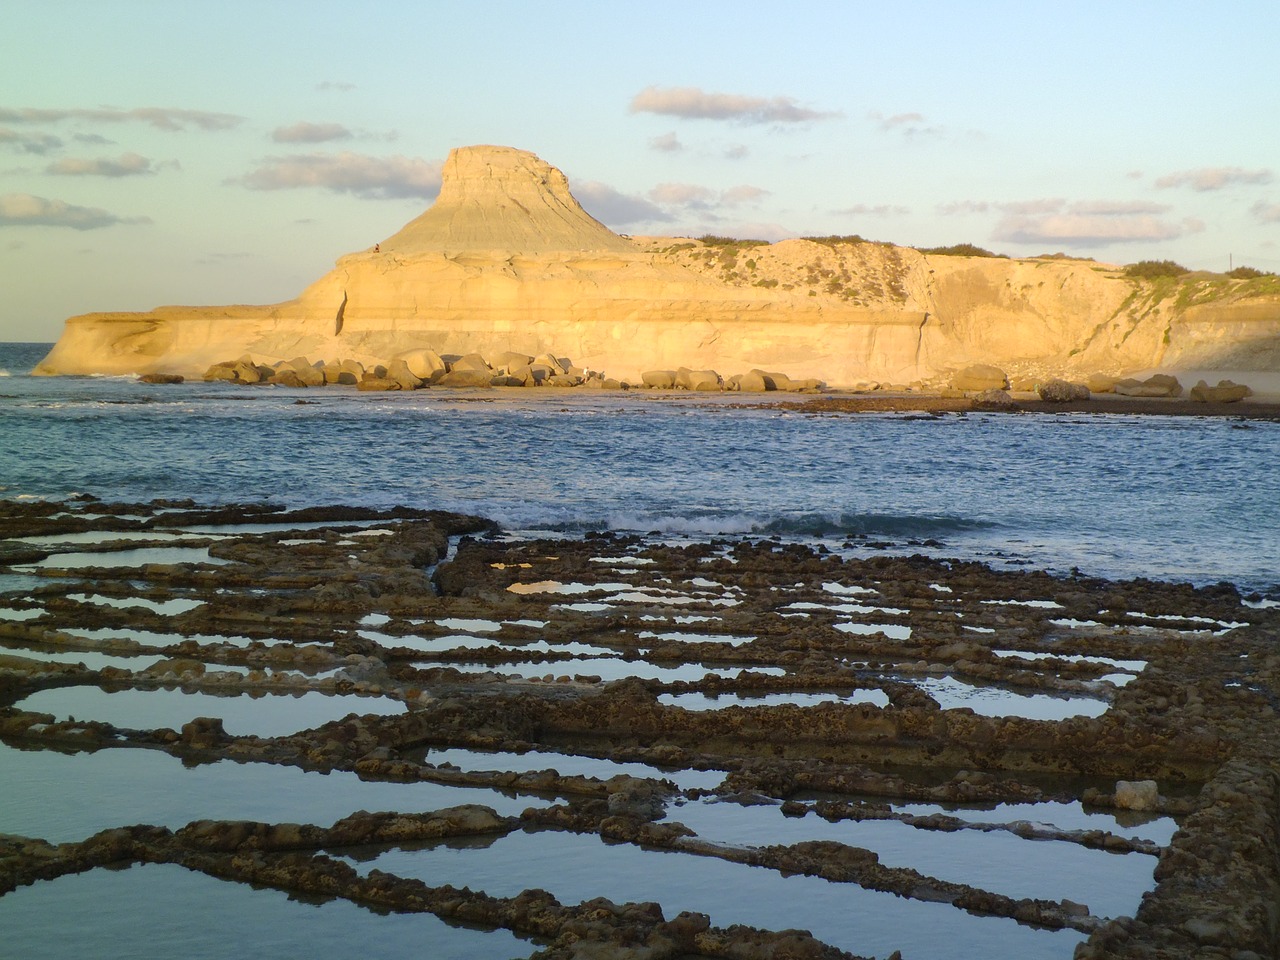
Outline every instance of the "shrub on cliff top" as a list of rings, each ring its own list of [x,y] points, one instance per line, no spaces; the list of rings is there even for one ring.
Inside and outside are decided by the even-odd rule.
[[[696,238],[706,246],[732,247],[747,247],[768,245],[770,241],[757,239],[741,239],[709,234]]]
[[[1247,266],[1242,266],[1232,269],[1225,275],[1233,279],[1254,279],[1265,276],[1273,276],[1276,274],[1263,271]]]
[[[1187,274],[1190,270],[1175,262],[1167,260],[1154,261],[1144,260],[1125,266],[1124,273],[1125,277],[1152,279],[1181,276]]]
[[[928,255],[959,256],[997,258],[1007,258],[1007,255],[998,254],[970,243],[962,243],[953,245],[927,248],[916,248],[920,253]]]

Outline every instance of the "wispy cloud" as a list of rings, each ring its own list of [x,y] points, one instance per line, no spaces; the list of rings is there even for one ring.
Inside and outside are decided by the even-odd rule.
[[[573,194],[582,206],[594,217],[607,225],[617,227],[646,222],[670,222],[674,217],[656,203],[641,196],[623,193],[608,185],[597,181],[587,181],[574,184]]]
[[[1264,168],[1249,170],[1238,167],[1207,167],[1193,170],[1174,172],[1158,178],[1155,182],[1157,188],[1171,188],[1186,187],[1199,192],[1213,191],[1236,185],[1260,185],[1270,183],[1273,178],[1272,170]]]
[[[339,123],[313,123],[302,121],[289,126],[278,127],[270,134],[274,141],[284,143],[315,143],[350,139],[354,136],[349,129]]]
[[[1273,203],[1258,201],[1249,209],[1255,218],[1264,223],[1280,223],[1280,203]]]
[[[834,211],[836,215],[867,216],[878,217],[909,214],[910,210],[905,206],[882,204],[876,205],[856,204],[852,206]]]
[[[723,155],[725,159],[735,160],[742,159],[749,155],[749,148],[743,144],[736,144],[728,147],[724,150]]]
[[[712,219],[717,219],[715,211],[723,207],[730,207],[758,202],[769,195],[769,191],[753,185],[743,184],[719,191],[700,185],[684,183],[662,183],[651,189],[648,195],[649,199],[664,206],[699,211]]]
[[[800,123],[830,119],[840,116],[838,112],[816,110],[802,106],[794,98],[786,96],[762,97],[739,94],[706,92],[696,87],[680,87],[664,88],[651,86],[634,95],[629,108],[632,113],[642,112],[693,119],[728,120],[748,124],[787,123]]]
[[[40,132],[24,133],[6,128],[0,128],[0,144],[22,153],[38,155],[44,155],[63,146],[62,138],[49,134]]]
[[[229,181],[255,190],[270,190],[317,187],[366,199],[432,198],[439,194],[442,164],[403,156],[377,157],[345,151],[337,154],[308,154],[268,157],[258,161],[257,167],[241,177]]]
[[[650,139],[649,144],[651,149],[661,152],[678,152],[683,150],[684,146],[679,140],[675,132],[673,131]]]
[[[0,196],[0,226],[45,226],[66,227],[82,231],[102,228],[120,224],[143,224],[151,222],[150,218],[143,217],[127,218],[116,215],[102,209],[72,205],[60,200],[43,198],[28,194],[14,193]]]
[[[1160,218],[1157,213],[1167,209],[1153,204],[1105,201],[1085,201],[1062,207],[1052,212],[1034,213],[1007,213],[996,225],[991,238],[1008,242],[1058,244],[1068,246],[1107,245],[1119,243],[1156,242],[1173,239],[1203,230],[1204,223],[1189,218],[1178,223]]]
[[[684,206],[695,205],[706,206],[717,197],[716,192],[704,186],[682,183],[662,183],[651,189],[648,195],[654,202],[662,204]]]
[[[122,177],[155,174],[159,168],[153,165],[151,160],[136,153],[126,153],[115,159],[105,158],[63,158],[47,166],[45,172],[50,174],[74,176],[101,176],[117,178]]]
[[[770,195],[770,191],[753,185],[741,184],[729,188],[723,191],[720,198],[722,203],[729,205],[735,205],[745,203],[755,203]]]
[[[245,118],[241,116],[223,113],[177,108],[142,107],[125,110],[110,108],[81,108],[59,109],[31,108],[0,108],[0,122],[15,124],[40,123],[55,123],[70,120],[117,123],[128,122],[143,122],[161,130],[174,131],[182,130],[191,125],[209,131],[225,130],[239,125]]]
[[[925,123],[925,116],[918,112],[903,112],[887,116],[879,111],[873,111],[868,114],[868,118],[877,123],[878,128],[884,133],[898,133],[905,137],[928,136],[940,134],[943,130],[939,126]]]

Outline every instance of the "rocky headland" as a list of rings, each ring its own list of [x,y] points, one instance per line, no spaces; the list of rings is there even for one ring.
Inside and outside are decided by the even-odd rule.
[[[619,236],[589,216],[573,197],[563,173],[531,154],[508,147],[476,146],[454,149],[444,167],[441,193],[432,207],[382,243],[348,255],[294,300],[269,306],[161,307],[146,313],[99,313],[73,317],[37,374],[205,374],[215,364],[254,370],[255,379],[268,380],[284,364],[336,372],[344,360],[360,368],[356,383],[379,366],[386,381],[400,360],[418,382],[452,373],[457,361],[478,356],[493,381],[542,385],[556,377],[603,385],[676,385],[683,369],[690,389],[766,389],[766,377],[799,388],[950,384],[957,373],[975,364],[997,366],[1013,380],[1083,382],[1092,374],[1116,380],[1155,370],[1280,373],[1280,284],[1275,277],[1235,280],[1210,275],[1152,279],[1130,278],[1115,266],[1059,257],[1027,259],[938,255],[853,237],[753,241]],[[487,385],[474,361],[463,386]]]

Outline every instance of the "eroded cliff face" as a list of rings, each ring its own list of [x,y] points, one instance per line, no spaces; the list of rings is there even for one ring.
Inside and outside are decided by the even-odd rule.
[[[772,244],[712,244],[669,238],[623,238],[590,217],[575,201],[562,173],[530,153],[505,147],[470,147],[454,150],[444,166],[442,192],[433,207],[378,246],[343,257],[333,270],[292,301],[271,306],[165,307],[143,314],[91,314],[69,319],[63,336],[36,372],[50,374],[174,372],[197,375],[212,363],[248,353],[263,363],[304,355],[311,359],[381,362],[424,346],[442,354],[552,353],[626,380],[646,369],[686,366],[736,372],[759,367],[842,386],[865,380],[904,382],[927,379],[977,361],[1029,373],[1127,372],[1170,362],[1207,368],[1280,369],[1280,298],[1215,289],[1212,303],[1180,304],[1090,261],[939,257],[881,243],[793,240]]]

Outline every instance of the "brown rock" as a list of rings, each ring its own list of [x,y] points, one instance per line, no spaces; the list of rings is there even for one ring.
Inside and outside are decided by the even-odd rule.
[[[1047,402],[1058,403],[1076,402],[1090,399],[1091,394],[1089,388],[1082,384],[1078,384],[1055,378],[1039,386],[1037,392],[1041,399]]]
[[[1209,386],[1204,380],[1200,380],[1191,390],[1189,394],[1191,400],[1199,402],[1216,403],[1228,403],[1237,402],[1252,395],[1253,391],[1246,385],[1235,383],[1229,380],[1220,380],[1216,386]]]
[[[151,384],[179,384],[183,382],[185,378],[181,375],[160,373],[149,373],[143,375],[138,378],[139,382]]]
[[[955,374],[952,379],[952,387],[968,392],[992,389],[1004,389],[1008,387],[1008,380],[1004,371],[994,366],[980,364],[967,367]]]

